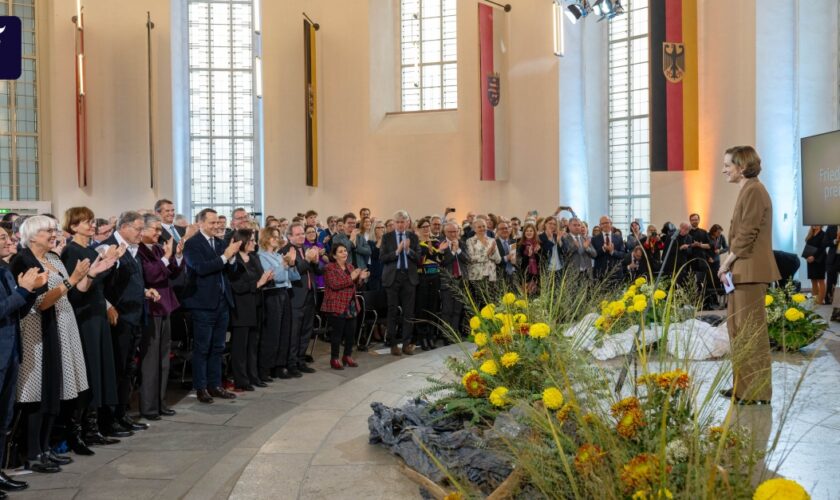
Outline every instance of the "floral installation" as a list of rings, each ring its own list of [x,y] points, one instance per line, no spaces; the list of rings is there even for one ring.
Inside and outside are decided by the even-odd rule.
[[[782,350],[793,351],[800,349],[815,342],[828,327],[827,322],[818,314],[814,311],[815,305],[814,299],[796,291],[792,282],[788,281],[784,287],[774,288],[769,289],[765,299],[765,306],[771,343],[775,347]]]

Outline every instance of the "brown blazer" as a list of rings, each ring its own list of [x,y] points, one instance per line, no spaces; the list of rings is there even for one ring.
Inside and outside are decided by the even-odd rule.
[[[771,283],[781,278],[772,250],[772,204],[769,194],[761,182],[756,178],[748,178],[742,187],[736,201],[729,229],[730,250],[737,258],[731,268],[734,284],[749,283]]]

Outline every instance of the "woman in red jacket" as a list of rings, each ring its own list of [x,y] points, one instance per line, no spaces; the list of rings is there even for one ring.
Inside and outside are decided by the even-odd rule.
[[[321,310],[328,315],[328,320],[331,330],[331,359],[330,364],[333,369],[342,370],[344,365],[355,367],[359,365],[351,358],[356,322],[356,317],[359,311],[359,307],[356,297],[356,291],[370,274],[367,270],[355,269],[348,261],[349,252],[344,244],[336,243],[330,249],[330,263],[324,268],[324,278],[325,292]],[[342,339],[344,344],[344,354],[339,363],[339,349]]]

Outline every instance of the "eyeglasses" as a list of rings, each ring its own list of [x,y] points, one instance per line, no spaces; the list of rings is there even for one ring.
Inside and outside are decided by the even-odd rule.
[[[49,234],[57,234],[59,230],[52,228],[48,229],[42,229],[38,231],[41,232],[45,232]]]

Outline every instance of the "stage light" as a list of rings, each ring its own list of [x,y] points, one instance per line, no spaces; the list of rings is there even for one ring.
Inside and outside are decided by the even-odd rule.
[[[580,4],[573,4],[568,6],[566,11],[566,15],[570,21],[574,24],[581,18],[584,17],[586,12],[584,7]]]

